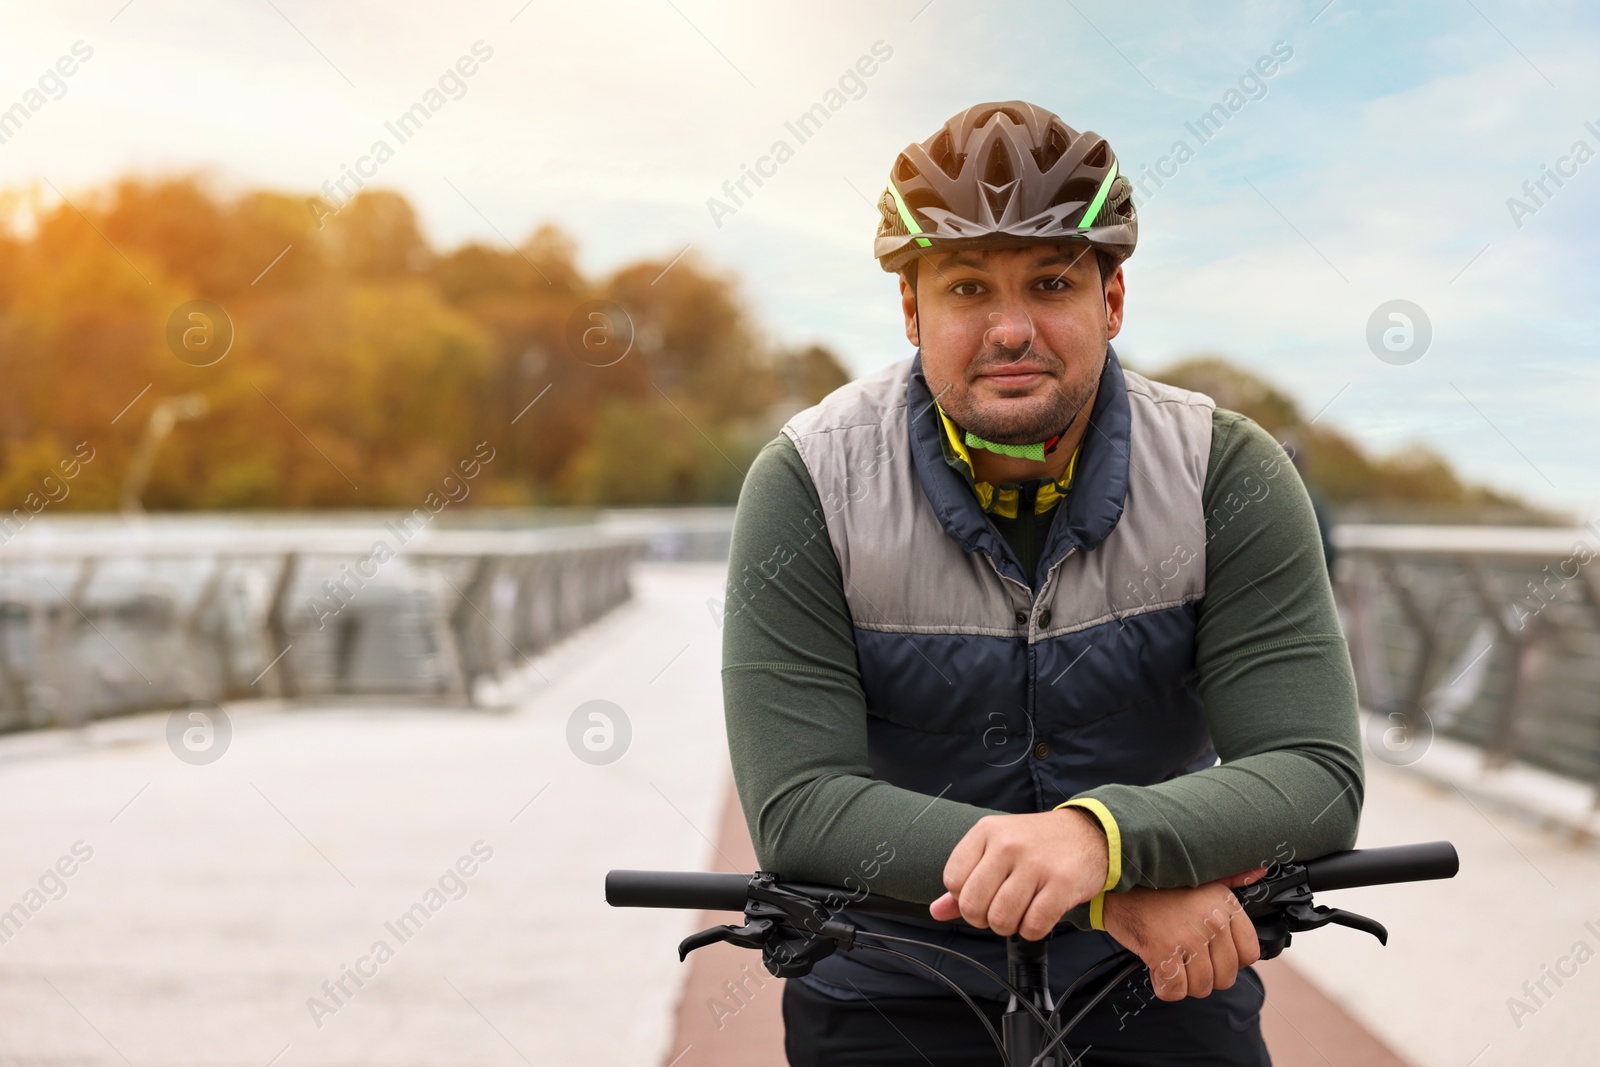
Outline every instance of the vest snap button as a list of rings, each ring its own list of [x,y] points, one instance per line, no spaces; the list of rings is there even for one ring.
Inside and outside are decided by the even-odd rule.
[[[1051,625],[1052,612],[1047,608],[1039,615],[1039,624],[1040,628],[1047,628]]]
[[[1015,622],[1019,625],[1026,625],[1028,621],[1028,616],[1026,612],[1022,610],[1018,610],[1015,614]]]
[[[1034,754],[1036,758],[1042,760],[1048,757],[1050,750],[1048,743],[1041,741],[1034,747]]]

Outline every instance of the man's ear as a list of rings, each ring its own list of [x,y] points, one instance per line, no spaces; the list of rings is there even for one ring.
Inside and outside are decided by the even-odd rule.
[[[915,288],[908,280],[907,275],[903,272],[898,275],[901,301],[907,339],[913,346],[920,347],[920,335]]]
[[[1118,265],[1114,273],[1107,282],[1104,291],[1108,339],[1114,339],[1119,333],[1123,318],[1125,295],[1125,278],[1122,266]]]

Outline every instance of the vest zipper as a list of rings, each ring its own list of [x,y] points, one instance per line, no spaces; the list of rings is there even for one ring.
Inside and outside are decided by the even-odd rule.
[[[1042,602],[1048,594],[1053,594],[1053,588],[1059,568],[1078,551],[1077,546],[1073,546],[1058,560],[1051,566],[1042,585],[1037,592],[1035,604]],[[1037,620],[1035,616],[1034,624],[1030,626],[1030,639]]]

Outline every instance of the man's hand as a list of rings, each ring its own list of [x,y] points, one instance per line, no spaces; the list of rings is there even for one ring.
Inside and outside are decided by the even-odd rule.
[[[1266,868],[1259,869],[1194,888],[1153,889],[1139,888],[1107,894],[1103,914],[1105,929],[1120,944],[1136,953],[1149,968],[1153,991],[1162,1001],[1177,1001],[1187,997],[1206,997],[1215,989],[1229,989],[1235,982],[1239,968],[1259,961],[1260,949],[1256,932],[1231,889],[1259,880]]]
[[[971,925],[1005,935],[1020,932],[1025,939],[1038,940],[1051,931],[1065,912],[1097,895],[1104,886],[1109,862],[1107,841],[1096,817],[1077,807],[1027,814],[985,816],[977,822],[951,852],[942,877],[948,892],[930,904],[931,917],[946,922],[959,916]]]

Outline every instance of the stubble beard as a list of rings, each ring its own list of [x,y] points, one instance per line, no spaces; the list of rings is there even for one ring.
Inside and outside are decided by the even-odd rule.
[[[1029,354],[1032,361],[1041,363],[1054,380],[1046,395],[1032,397],[1025,407],[1010,399],[988,403],[977,400],[971,387],[980,371],[1018,361],[1019,356],[1003,353],[980,356],[966,367],[966,383],[952,383],[939,399],[940,405],[959,426],[982,439],[1002,444],[1025,445],[1043,441],[1062,431],[1077,419],[1095,393],[1104,363],[1104,357],[1095,373],[1079,383],[1071,380],[1066,364],[1053,354],[1035,347]]]

